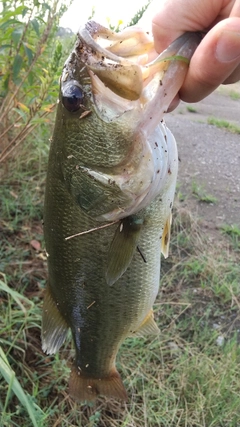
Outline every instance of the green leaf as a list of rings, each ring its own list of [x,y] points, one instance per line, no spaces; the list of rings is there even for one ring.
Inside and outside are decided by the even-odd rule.
[[[20,116],[21,116],[22,119],[25,124],[26,122],[28,117],[29,116],[24,113],[26,112],[19,110],[21,109],[15,108],[12,110],[15,112]]]
[[[40,34],[39,28],[39,24],[37,20],[37,19],[33,18],[35,19],[31,20],[31,24],[34,30],[39,37]]]
[[[31,71],[28,75],[28,81],[30,86],[32,86],[34,81],[34,76],[35,76],[33,72]]]
[[[15,56],[13,64],[13,80],[15,81],[21,69],[23,61],[22,57],[19,54]]]
[[[29,8],[28,7],[24,7],[24,10],[22,12],[22,17],[25,17],[27,13],[29,10]]]
[[[30,9],[28,8],[24,5],[23,5],[21,6],[20,6],[11,11],[11,15],[13,16],[25,14],[27,9],[28,10]]]
[[[15,28],[11,35],[13,42],[16,48],[17,44],[18,46],[19,41],[21,38],[23,33],[23,29],[24,29],[22,25],[21,27]]]
[[[26,6],[20,6],[16,8],[8,11],[9,12],[4,12],[3,17],[1,20],[2,22],[6,22],[9,21],[9,18],[14,17],[18,15],[26,14],[26,9],[29,10]]]
[[[32,63],[33,57],[33,52],[28,46],[26,43],[23,43],[24,49],[28,59],[28,64],[30,65]]]
[[[45,2],[43,3],[42,4],[42,8],[46,10],[51,10],[51,7]]]
[[[23,23],[15,19],[11,19],[7,20],[3,19],[5,20],[2,20],[2,22],[0,26],[0,29],[4,31],[5,30],[9,29],[9,27],[14,25],[15,24],[20,24],[20,25]]]
[[[4,77],[2,84],[2,85],[4,96],[7,94],[9,85],[10,77],[9,72],[7,72]]]
[[[5,49],[13,47],[9,44],[5,44],[7,45],[1,45],[0,48],[0,53],[4,51]]]

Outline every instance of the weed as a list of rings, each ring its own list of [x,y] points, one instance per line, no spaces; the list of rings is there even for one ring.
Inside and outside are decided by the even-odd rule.
[[[230,237],[233,247],[235,250],[240,249],[240,229],[237,225],[233,225],[229,226],[230,225],[226,225],[222,226],[222,232]]]
[[[30,0],[21,2],[12,7],[12,1],[4,0],[0,9],[0,22],[1,30],[0,42],[1,46],[0,55],[0,66],[1,70],[0,81],[0,143],[1,147],[0,154],[1,165],[5,159],[13,155],[18,147],[25,142],[27,136],[31,135],[34,141],[33,134],[40,124],[48,125],[56,104],[58,89],[59,67],[62,54],[62,44],[54,39],[60,17],[67,8],[69,2],[61,2],[61,0],[50,0],[47,5]]]
[[[190,113],[197,113],[197,109],[194,107],[189,105],[186,107],[187,109]]]
[[[240,98],[240,93],[236,91],[230,91],[229,96],[230,94],[231,99],[235,100],[239,100]]]
[[[230,225],[224,225],[226,226],[222,226],[222,231],[227,234],[231,236],[238,236],[236,237],[240,238],[240,228],[236,225],[228,226]]]
[[[148,0],[144,6],[136,12],[134,16],[127,25],[127,27],[134,25],[136,25],[143,15],[144,13],[147,9],[151,2],[151,0]]]
[[[210,117],[209,119],[208,117],[208,124],[213,125],[220,128],[223,128],[233,133],[235,133],[239,134],[240,132],[240,127],[232,123],[225,120],[213,118],[214,117]]]
[[[198,198],[200,202],[209,203],[213,203],[213,204],[217,202],[217,199],[213,196],[205,192],[204,187],[199,185],[194,181],[193,183],[192,181],[192,192],[194,196]]]
[[[186,199],[186,195],[184,194],[180,191],[178,191],[177,194],[178,201],[182,202]]]

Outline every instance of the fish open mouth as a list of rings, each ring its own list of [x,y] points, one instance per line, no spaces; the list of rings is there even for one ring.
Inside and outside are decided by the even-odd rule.
[[[99,165],[94,170],[90,167],[81,167],[84,174],[107,188],[112,182],[115,193],[119,191],[119,201],[113,209],[94,216],[101,220],[113,221],[135,213],[149,205],[154,198],[160,194],[168,179],[168,170],[172,169],[172,164],[177,162],[177,153],[174,138],[163,123],[163,116],[182,85],[186,74],[190,59],[201,39],[197,33],[187,33],[177,39],[161,54],[157,56],[151,36],[142,29],[134,26],[127,28],[118,34],[90,20],[85,26],[79,29],[75,53],[82,67],[86,67],[91,83],[91,94],[93,108],[100,119],[106,123],[115,122],[121,128],[128,126],[131,137],[128,154],[120,163],[107,171]],[[63,86],[68,84],[63,74],[62,79]]]
[[[143,67],[140,66],[141,62],[145,62],[148,57],[148,52],[153,50],[153,43],[149,36],[140,29],[130,28],[120,33],[113,32],[90,20],[84,28],[80,28],[78,35],[82,45],[84,60],[87,66],[105,85],[115,93],[120,96],[131,101],[139,99],[141,95],[143,87]]]
[[[104,84],[104,85],[123,98],[133,101],[139,99],[143,94],[144,89],[153,79],[154,76],[158,83],[163,79],[164,74],[168,68],[171,61],[183,62],[188,66],[192,54],[199,43],[200,39],[198,33],[187,33],[180,37],[169,46],[170,47],[158,56],[155,50],[152,37],[141,28],[135,27],[129,27],[119,33],[114,32],[93,21],[89,21],[85,26],[79,29],[78,36],[81,43],[79,44],[81,59],[86,65]],[[142,100],[144,103],[144,95]]]

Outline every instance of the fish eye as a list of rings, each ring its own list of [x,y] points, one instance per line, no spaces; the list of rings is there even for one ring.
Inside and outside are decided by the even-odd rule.
[[[80,109],[82,104],[83,104],[84,95],[83,91],[78,85],[74,84],[68,84],[67,86],[62,88],[62,103],[67,110],[71,112],[75,112]]]

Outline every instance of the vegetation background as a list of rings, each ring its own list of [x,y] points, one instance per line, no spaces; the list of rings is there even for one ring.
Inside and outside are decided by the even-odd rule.
[[[129,402],[125,404],[102,398],[92,405],[74,403],[69,396],[67,384],[73,352],[70,338],[56,356],[47,356],[42,352],[40,338],[42,299],[47,275],[41,219],[48,152],[54,121],[54,111],[58,96],[58,82],[62,66],[74,43],[74,36],[65,30],[58,31],[59,19],[69,3],[58,0],[40,1],[36,0],[0,0],[0,226],[1,239],[0,246],[0,426],[11,427],[70,427],[80,426],[87,427],[236,427],[240,426],[240,359],[239,338],[240,230],[237,225],[225,225],[213,241],[204,233],[199,222],[186,207],[182,207],[182,192],[177,190],[170,257],[162,265],[161,291],[155,306],[155,316],[161,330],[160,337],[153,339],[129,339],[122,346],[118,361],[120,370],[128,391]],[[212,197],[193,185],[192,191],[204,203],[215,203]],[[132,24],[142,15],[140,10],[133,19]]]

